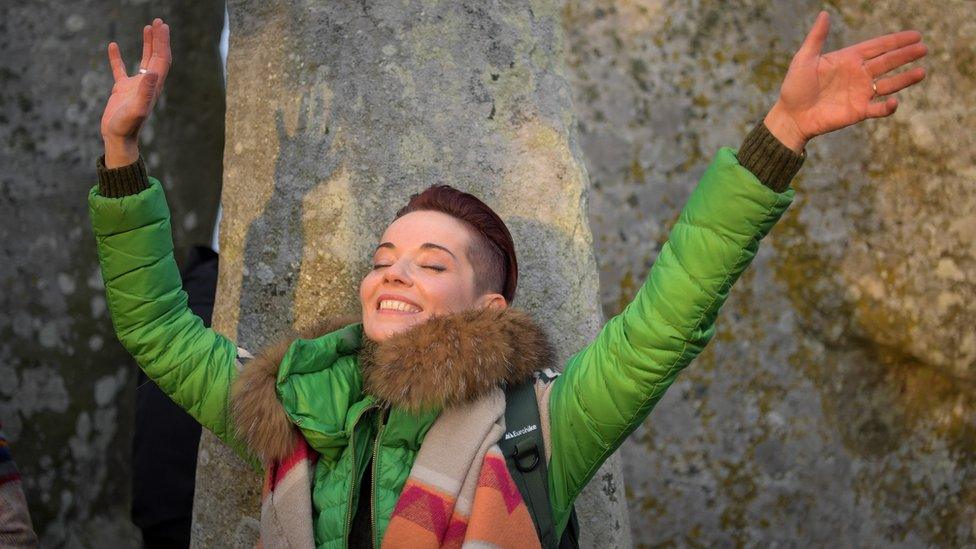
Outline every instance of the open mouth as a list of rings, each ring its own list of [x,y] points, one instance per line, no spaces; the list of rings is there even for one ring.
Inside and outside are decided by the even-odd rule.
[[[381,296],[377,303],[377,311],[382,314],[388,314],[403,315],[416,314],[422,312],[422,308],[410,302],[401,299],[385,296]]]

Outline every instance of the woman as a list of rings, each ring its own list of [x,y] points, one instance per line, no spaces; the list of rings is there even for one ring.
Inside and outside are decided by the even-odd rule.
[[[643,286],[622,313],[609,320],[596,339],[569,359],[559,377],[550,370],[553,355],[544,333],[525,312],[509,307],[515,295],[517,264],[510,236],[501,219],[475,197],[448,187],[432,187],[413,198],[384,232],[373,256],[373,268],[360,282],[361,319],[333,319],[305,337],[264,350],[255,361],[226,338],[206,328],[188,310],[172,255],[169,216],[159,181],[148,177],[138,152],[138,133],[163,85],[170,62],[168,26],[158,19],[145,28],[141,74],[127,76],[116,44],[109,44],[109,57],[116,83],[101,121],[106,153],[99,161],[99,181],[88,197],[110,309],[119,339],[160,387],[204,425],[266,472],[261,537],[266,545],[369,546],[457,546],[467,542],[524,547],[541,543],[500,459],[497,442],[504,436],[505,397],[500,387],[535,377],[549,468],[548,487],[557,540],[566,527],[575,497],[600,465],[644,418],[678,374],[711,339],[718,310],[764,237],[794,199],[788,183],[803,162],[805,144],[810,138],[871,118],[890,116],[898,107],[894,93],[923,79],[923,69],[884,75],[926,54],[919,32],[904,30],[821,55],[830,22],[822,11],[789,67],[778,101],[737,150],[722,147],[694,190]]]

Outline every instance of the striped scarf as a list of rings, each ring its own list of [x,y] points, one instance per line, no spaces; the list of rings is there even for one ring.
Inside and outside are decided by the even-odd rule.
[[[383,547],[449,548],[472,547],[540,547],[532,518],[508,470],[498,442],[505,430],[504,420],[505,396],[499,388],[465,407],[447,410],[439,416],[427,434],[401,493],[383,541]]]
[[[509,472],[498,442],[504,432],[505,397],[502,389],[495,389],[481,398],[463,406],[445,409],[434,422],[426,436],[400,495],[382,542],[383,548],[451,548],[474,547],[519,548],[540,547],[532,518]],[[313,546],[310,493],[316,454],[300,436],[291,454],[266,469],[262,503],[261,537],[264,548]]]

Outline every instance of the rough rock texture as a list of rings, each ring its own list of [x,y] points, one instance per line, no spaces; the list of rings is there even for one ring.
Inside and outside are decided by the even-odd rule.
[[[921,29],[930,48],[927,81],[904,93],[896,116],[818,138],[807,148],[810,156],[794,185],[798,197],[731,295],[710,348],[686,371],[623,450],[635,544],[650,545],[959,546],[976,544],[976,249],[976,139],[971,129],[976,123],[976,27],[969,2],[912,2],[830,3],[833,25],[829,50],[903,27]],[[686,2],[649,0],[642,2],[566,2],[562,14],[568,42],[568,66],[580,123],[580,138],[592,184],[590,210],[605,313],[614,315],[633,297],[695,182],[719,145],[735,145],[772,104],[788,63],[821,6],[818,2]]]
[[[231,40],[228,67],[228,102],[221,249],[223,254],[214,326],[248,348],[258,348],[290,328],[312,321],[317,315],[356,310],[357,287],[379,235],[410,195],[439,180],[477,193],[509,222],[523,267],[516,304],[531,311],[549,328],[565,358],[595,335],[602,322],[597,273],[586,215],[587,177],[576,136],[575,115],[563,67],[564,43],[558,2],[542,1],[488,6],[482,2],[330,3],[236,1],[230,4]],[[195,509],[194,545],[204,547],[252,538],[257,525],[259,481],[211,437],[202,441]],[[613,459],[580,503],[586,546],[630,545],[618,467]]]
[[[209,242],[220,182],[223,96],[217,40],[223,20],[222,2],[198,2],[176,9],[165,4],[135,6],[107,1],[4,3],[0,17],[0,173],[0,309],[0,416],[22,473],[34,523],[44,547],[72,546],[113,547],[138,545],[138,534],[129,520],[131,442],[135,365],[115,339],[108,314],[87,213],[86,191],[95,183],[95,160],[102,150],[99,128],[100,117],[113,82],[105,51],[108,41],[117,39],[130,68],[137,67],[141,50],[141,27],[155,15],[166,17],[173,27],[176,64],[157,108],[158,121],[146,128],[143,150],[151,172],[166,180],[179,243]]]

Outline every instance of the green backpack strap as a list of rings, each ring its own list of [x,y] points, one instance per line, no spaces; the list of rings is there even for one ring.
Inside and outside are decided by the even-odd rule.
[[[506,422],[506,432],[498,443],[506,459],[507,467],[533,519],[543,549],[578,549],[578,525],[574,508],[568,525],[560,539],[556,539],[555,530],[548,490],[547,465],[538,406],[534,386],[536,381],[534,377],[522,383],[507,387],[505,392],[506,400],[505,418]]]

